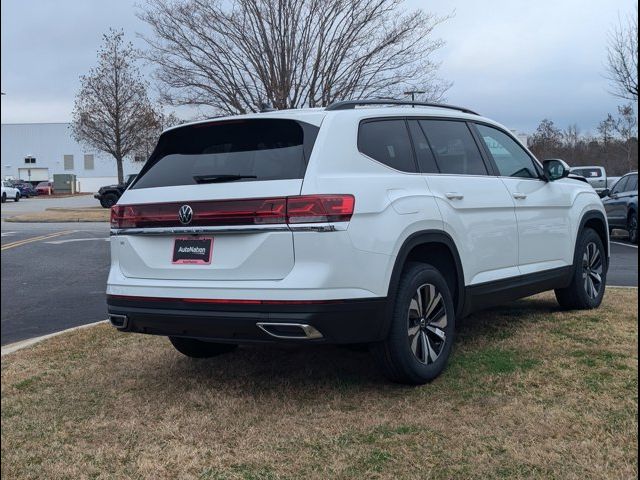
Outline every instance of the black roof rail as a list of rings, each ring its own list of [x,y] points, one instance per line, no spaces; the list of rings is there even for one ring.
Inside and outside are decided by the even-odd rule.
[[[374,99],[372,100],[349,100],[334,102],[325,108],[326,111],[332,111],[353,109],[357,106],[376,105],[391,105],[414,106],[421,106],[432,107],[455,110],[474,115],[480,115],[479,113],[463,107],[445,104],[424,102],[387,99]]]

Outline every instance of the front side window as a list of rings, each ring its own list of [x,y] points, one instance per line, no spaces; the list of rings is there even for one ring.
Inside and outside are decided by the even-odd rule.
[[[631,192],[633,191],[637,191],[638,189],[638,175],[636,174],[632,174],[634,175],[629,175],[627,184],[625,186],[625,191]]]
[[[409,135],[406,126],[404,119],[386,119],[384,120],[366,121],[360,125],[358,133],[358,148],[360,152],[394,169],[405,172],[416,172],[416,166],[413,157]]]
[[[238,182],[295,179],[303,179],[307,162],[319,129],[314,125],[287,119],[250,119],[221,121],[183,126],[164,133],[160,138],[157,146],[140,173],[132,189],[234,181]]]
[[[480,152],[466,123],[458,121],[438,120],[420,120],[419,123],[426,136],[431,147],[438,167],[441,173],[446,174],[477,175],[488,175],[488,171],[485,165]]]
[[[629,177],[623,177],[616,183],[611,192],[613,194],[618,194],[623,192],[627,190],[626,186],[629,179]]]
[[[507,177],[532,178],[539,178],[537,171],[531,158],[521,146],[507,134],[495,128],[480,124],[475,124],[487,148],[494,160],[497,166],[500,175]]]

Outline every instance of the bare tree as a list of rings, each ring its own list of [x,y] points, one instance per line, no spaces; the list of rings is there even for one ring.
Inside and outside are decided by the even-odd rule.
[[[578,147],[580,138],[580,131],[576,123],[570,125],[562,132],[562,136],[566,144],[575,150]]]
[[[531,139],[531,149],[535,154],[541,158],[548,158],[561,147],[563,138],[562,132],[554,125],[554,122],[548,119],[543,119],[532,136]]]
[[[614,137],[616,120],[614,118],[612,114],[608,114],[606,118],[599,123],[597,129],[602,139],[605,150],[607,150]]]
[[[620,147],[623,151],[626,157],[628,171],[633,169],[633,151],[637,149],[638,138],[637,137],[637,122],[632,103],[624,106],[618,106],[618,118],[614,123],[613,128],[620,138],[621,142]]]
[[[146,161],[154,150],[158,141],[158,138],[165,129],[185,123],[185,120],[180,119],[174,112],[164,113],[159,106],[156,110],[156,118],[152,129],[148,129],[142,142],[135,150],[134,161]]]
[[[635,14],[631,13],[626,16],[624,20],[620,19],[617,26],[610,32],[608,45],[607,66],[608,73],[607,77],[610,81],[613,89],[611,93],[621,98],[637,102],[638,98],[638,8],[636,4],[635,10]]]
[[[125,43],[123,31],[110,30],[103,38],[103,44],[98,53],[98,65],[90,70],[86,76],[80,76],[81,86],[75,100],[71,130],[75,139],[113,156],[116,160],[118,181],[123,182],[123,160],[126,156],[135,152],[145,141],[149,134],[157,129],[157,115],[147,95],[148,85],[141,77],[135,63],[136,53],[131,43]]]
[[[267,102],[277,109],[322,106],[341,99],[400,95],[403,90],[412,88],[426,91],[431,99],[439,99],[451,85],[437,77],[438,64],[433,60],[433,53],[444,44],[433,36],[433,29],[446,19],[419,10],[407,13],[401,10],[403,0],[235,0],[231,2],[212,0],[147,0],[138,16],[152,27],[153,35],[144,37],[150,48],[146,56],[157,68],[155,73],[163,100],[169,104],[207,106],[223,113],[240,113],[257,110],[262,102]]]

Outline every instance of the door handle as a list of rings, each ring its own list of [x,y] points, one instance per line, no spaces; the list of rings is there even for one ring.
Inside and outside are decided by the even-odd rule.
[[[464,195],[456,192],[447,192],[446,194],[445,192],[445,197],[451,200],[462,200],[464,197]]]
[[[513,197],[520,200],[528,198],[527,197],[527,195],[523,193],[518,192],[514,192],[516,193],[513,193]]]

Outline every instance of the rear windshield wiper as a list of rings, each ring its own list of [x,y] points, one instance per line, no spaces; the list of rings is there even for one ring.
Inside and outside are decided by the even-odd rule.
[[[243,179],[255,179],[258,177],[254,175],[196,175],[192,177],[198,184],[207,183],[219,183],[235,181]]]

